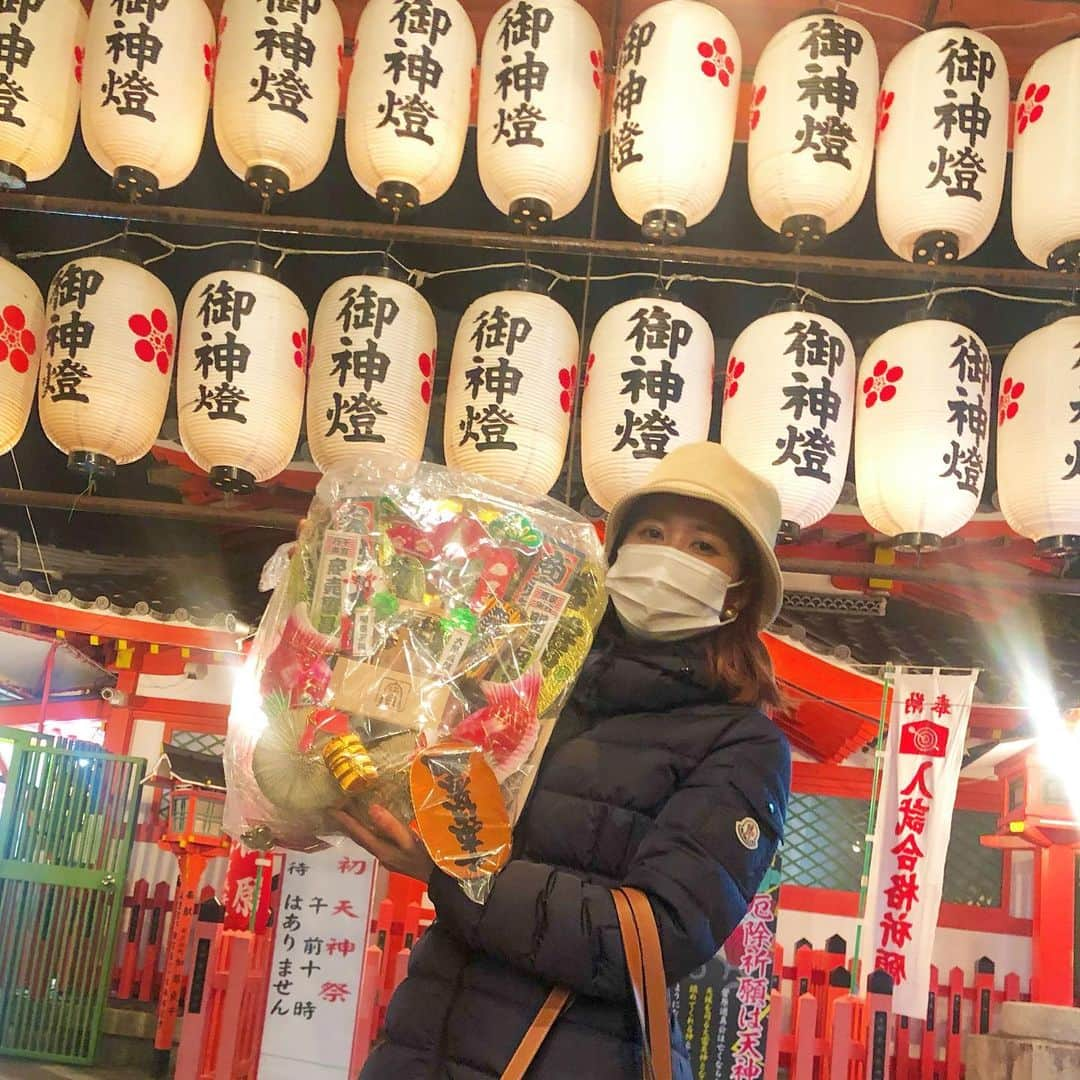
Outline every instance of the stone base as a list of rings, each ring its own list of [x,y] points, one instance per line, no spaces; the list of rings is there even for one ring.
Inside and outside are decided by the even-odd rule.
[[[970,1080],[1071,1080],[1080,1076],[1080,1009],[1009,1001],[1002,1006],[999,1032],[991,1035],[968,1035],[965,1049],[966,1076]]]

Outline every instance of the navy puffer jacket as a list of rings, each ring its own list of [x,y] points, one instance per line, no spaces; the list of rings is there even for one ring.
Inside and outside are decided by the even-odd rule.
[[[610,885],[625,884],[646,891],[657,920],[669,984],[711,959],[743,916],[781,838],[790,778],[790,755],[784,735],[758,710],[724,703],[708,685],[701,648],[690,643],[640,647],[609,630],[598,639],[549,745],[537,783],[516,831],[515,857],[500,874],[485,906],[471,903],[453,880],[436,870],[429,889],[438,917],[415,947],[408,975],[389,1005],[385,1037],[369,1056],[361,1080],[487,1080],[500,1075],[552,985],[571,987],[575,1001],[555,1026],[528,1076],[553,1080],[640,1080],[640,1043]],[[681,1039],[672,1025],[677,1077],[691,1076]]]

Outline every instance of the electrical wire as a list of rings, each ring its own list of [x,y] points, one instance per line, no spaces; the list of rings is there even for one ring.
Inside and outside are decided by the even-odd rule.
[[[29,505],[25,508],[38,558],[38,564],[44,577],[45,583],[50,596],[54,595],[50,579],[51,573],[46,567],[41,546],[33,517]],[[21,492],[25,490],[14,449],[9,452],[14,467],[17,483]]]

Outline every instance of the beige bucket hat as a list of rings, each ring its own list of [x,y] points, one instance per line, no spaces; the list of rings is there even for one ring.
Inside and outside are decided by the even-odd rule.
[[[710,441],[680,446],[658,463],[643,484],[620,499],[611,509],[606,525],[606,553],[609,559],[622,537],[628,517],[635,503],[645,496],[656,494],[677,494],[713,503],[726,511],[744,527],[759,558],[762,595],[760,630],[769,625],[779,613],[782,604],[783,577],[774,549],[781,520],[781,505],[776,489],[770,482],[745,467],[722,445]]]

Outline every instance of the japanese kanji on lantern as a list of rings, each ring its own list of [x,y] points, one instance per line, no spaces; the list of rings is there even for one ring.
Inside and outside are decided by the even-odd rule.
[[[493,16],[484,37],[481,54],[477,128],[478,167],[481,184],[489,200],[516,225],[532,229],[566,216],[581,202],[593,176],[600,131],[603,70],[601,37],[592,16],[574,0],[548,0],[541,4],[523,0],[508,0]]]
[[[1080,312],[1076,308],[1020,340],[1009,353],[1002,372],[997,408],[997,479],[1000,508],[1011,528],[1034,541],[1039,555],[1062,555],[1080,551]]]
[[[458,173],[468,129],[471,81],[476,59],[476,37],[468,15],[457,0],[373,0],[363,9],[357,29],[354,52],[359,59],[353,66],[349,86],[345,125],[347,158],[354,176],[363,189],[389,210],[407,210],[434,201],[447,191]]]
[[[78,258],[64,265],[52,280],[46,307],[47,326],[39,379],[39,413],[45,434],[58,449],[68,455],[68,468],[91,475],[111,476],[118,465],[134,462],[148,453],[163,423],[169,395],[176,327],[176,307],[167,286],[128,255]]]
[[[1075,36],[1040,55],[1020,83],[1016,106],[1016,123],[1013,147],[1012,205],[1013,232],[1018,246],[1026,257],[1040,267],[1067,272],[1080,272],[1080,75],[1080,36]]]
[[[771,481],[781,497],[782,533],[785,539],[796,539],[802,529],[822,519],[834,508],[844,484],[852,434],[856,363],[853,347],[846,333],[833,319],[798,309],[771,313],[753,322],[735,339],[727,365],[721,419],[721,441],[742,463]]]
[[[326,165],[332,148],[340,102],[339,75],[344,53],[342,22],[334,0],[226,0],[222,7],[214,88],[213,130],[223,162],[265,201],[302,188],[314,181]]]
[[[888,246],[904,260],[937,265],[964,258],[980,246],[994,227],[1003,194],[1009,123],[1009,77],[1003,52],[988,36],[956,24],[927,31],[904,46],[889,65],[880,91],[876,167],[876,206],[880,230]]]
[[[791,21],[769,41],[755,67],[749,108],[748,179],[750,198],[756,212],[766,225],[798,246],[816,243],[851,220],[865,197],[873,161],[879,76],[876,46],[868,31],[856,21],[835,14],[815,13]]]
[[[856,388],[855,461],[858,504],[870,526],[895,539],[898,548],[914,550],[933,549],[974,515],[983,490],[988,447],[990,398],[990,358],[985,344],[968,328],[948,320],[926,319],[909,322],[886,332],[869,346],[859,368]]]
[[[71,146],[78,112],[87,23],[86,11],[78,0],[34,0],[6,4],[0,36],[0,189],[22,189],[26,183],[46,179],[62,165]]]
[[[680,444],[707,440],[712,410],[714,344],[711,329],[703,317],[684,304],[666,295],[650,294],[618,304],[603,315],[595,327],[586,364],[582,410],[582,469],[589,496],[607,510],[627,491],[642,482],[657,462]]]
[[[471,471],[533,495],[547,493],[557,480],[564,462],[577,381],[579,336],[571,315],[545,292],[523,288],[490,293],[473,302],[464,312],[456,335],[449,372],[444,428],[444,450],[447,466]]]
[[[324,293],[313,326],[306,410],[307,441],[316,465],[324,471],[341,461],[350,460],[374,450],[386,450],[419,461],[424,449],[433,386],[437,338],[436,320],[430,306],[414,288],[389,276],[357,275],[338,280]]]
[[[244,491],[279,474],[288,464],[296,448],[302,418],[308,348],[308,317],[299,297],[269,273],[264,264],[255,262],[244,267],[208,274],[194,285],[184,306],[178,357],[177,402],[181,442],[192,461],[209,474],[212,484],[226,491]]]
[[[644,236],[651,240],[678,240],[689,227],[703,220],[716,206],[726,182],[733,143],[741,72],[741,46],[733,25],[719,10],[699,0],[665,0],[648,8],[630,24],[620,49],[612,112],[610,143],[610,174],[613,193],[622,211],[641,225]]]
[[[0,257],[0,455],[9,452],[22,436],[32,407],[37,379],[40,353],[45,336],[44,307],[39,289],[29,276],[6,258]]]
[[[213,20],[204,0],[117,0],[92,5],[82,75],[81,127],[86,146],[96,163],[112,177],[115,190],[134,201],[180,184],[195,168],[203,143],[210,97],[215,35]]]

